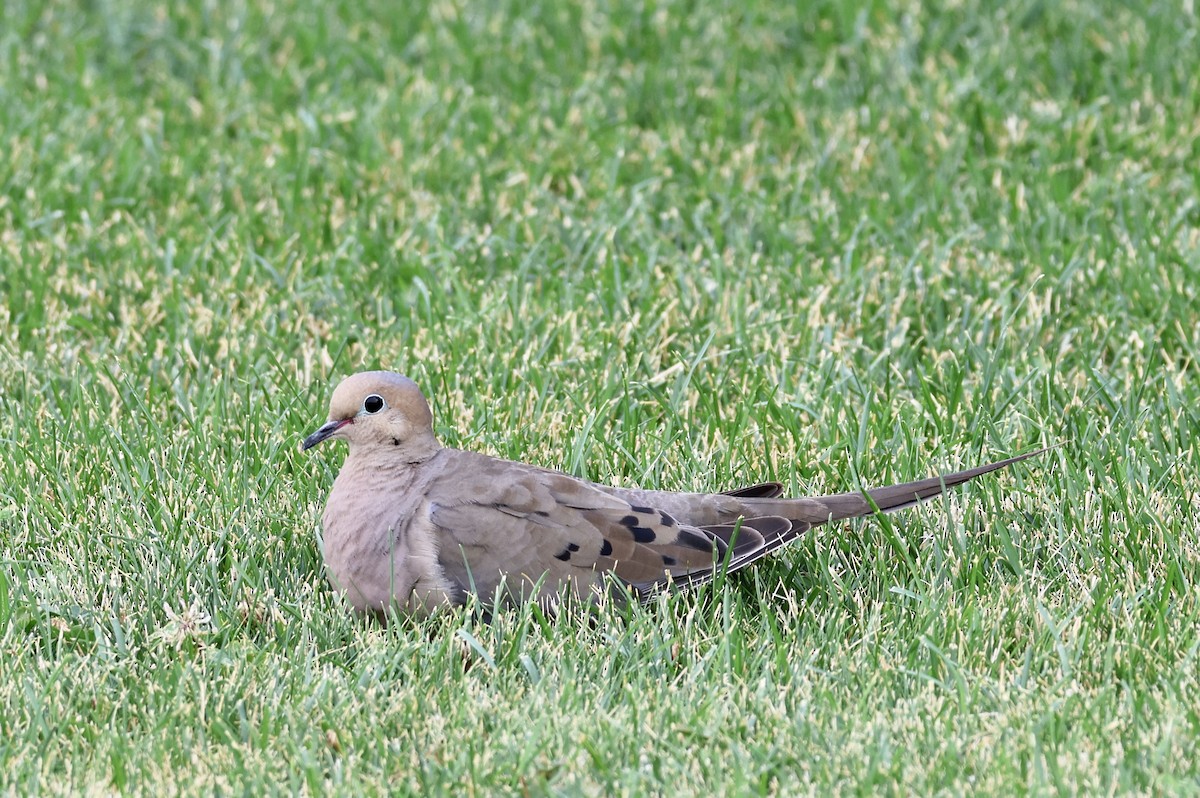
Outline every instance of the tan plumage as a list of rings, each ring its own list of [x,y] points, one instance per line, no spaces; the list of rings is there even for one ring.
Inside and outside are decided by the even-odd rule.
[[[726,493],[678,493],[599,486],[563,473],[465,451],[443,448],[434,436],[429,405],[414,382],[391,372],[366,372],[347,377],[332,394],[329,421],[302,442],[306,450],[327,439],[345,439],[351,448],[330,494],[323,518],[325,558],[331,581],[359,611],[384,611],[393,604],[401,611],[423,614],[442,604],[462,604],[472,592],[490,601],[502,584],[514,600],[552,598],[565,590],[578,597],[596,597],[613,585],[623,585],[642,597],[665,585],[687,586],[710,579],[716,566],[733,571],[755,561],[813,527],[826,522],[907,507],[975,477],[1038,454],[1034,452],[965,471],[869,491],[810,498],[781,498],[782,486],[769,482]]]

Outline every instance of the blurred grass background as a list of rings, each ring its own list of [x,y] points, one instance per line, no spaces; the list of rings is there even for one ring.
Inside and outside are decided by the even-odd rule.
[[[1197,765],[1197,463],[1200,246],[1200,28],[1192,2],[636,2],[27,2],[4,0],[0,50],[0,785],[12,792],[322,792],[456,794],[1196,793]],[[383,629],[354,620],[324,584],[314,529],[340,454],[298,455],[296,442],[323,420],[332,383],[349,371],[382,367],[407,372],[427,390],[443,441],[620,484],[694,490],[776,478],[796,492],[833,492],[915,478],[1059,441],[1065,447],[947,499],[897,516],[823,529],[724,590],[668,598],[590,629],[517,611],[486,627],[461,614]]]

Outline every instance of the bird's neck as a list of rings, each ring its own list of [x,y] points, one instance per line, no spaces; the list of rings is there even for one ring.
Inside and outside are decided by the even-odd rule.
[[[347,459],[369,462],[374,466],[384,468],[394,468],[417,467],[430,459],[443,447],[433,435],[423,435],[403,440],[391,438],[352,446]]]

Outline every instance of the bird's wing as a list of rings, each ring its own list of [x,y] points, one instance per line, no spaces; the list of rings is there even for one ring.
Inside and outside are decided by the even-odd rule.
[[[570,585],[578,594],[599,585],[602,576],[608,574],[640,590],[699,572],[709,572],[728,555],[743,558],[765,545],[761,525],[773,537],[787,521],[779,517],[701,527],[684,524],[667,512],[652,506],[632,503],[568,475],[464,452],[446,452],[440,472],[425,487],[430,519],[439,538],[439,561],[448,576],[468,590],[489,594],[504,577],[542,583],[547,591]]]

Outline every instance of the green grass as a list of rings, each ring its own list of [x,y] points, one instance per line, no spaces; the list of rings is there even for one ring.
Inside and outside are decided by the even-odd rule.
[[[175,3],[4,1],[0,49],[0,791],[16,793],[673,794],[1200,794],[1200,478],[1200,23],[1190,3],[769,2],[401,3],[297,0]],[[352,618],[324,582],[314,529],[342,453],[299,454],[297,441],[323,421],[334,381],[369,366],[403,370],[426,388],[444,442],[619,483],[692,490],[777,478],[795,492],[833,492],[909,479],[1060,441],[1064,447],[915,511],[822,529],[725,585],[585,622],[513,610],[486,627],[464,613],[383,628]]]

